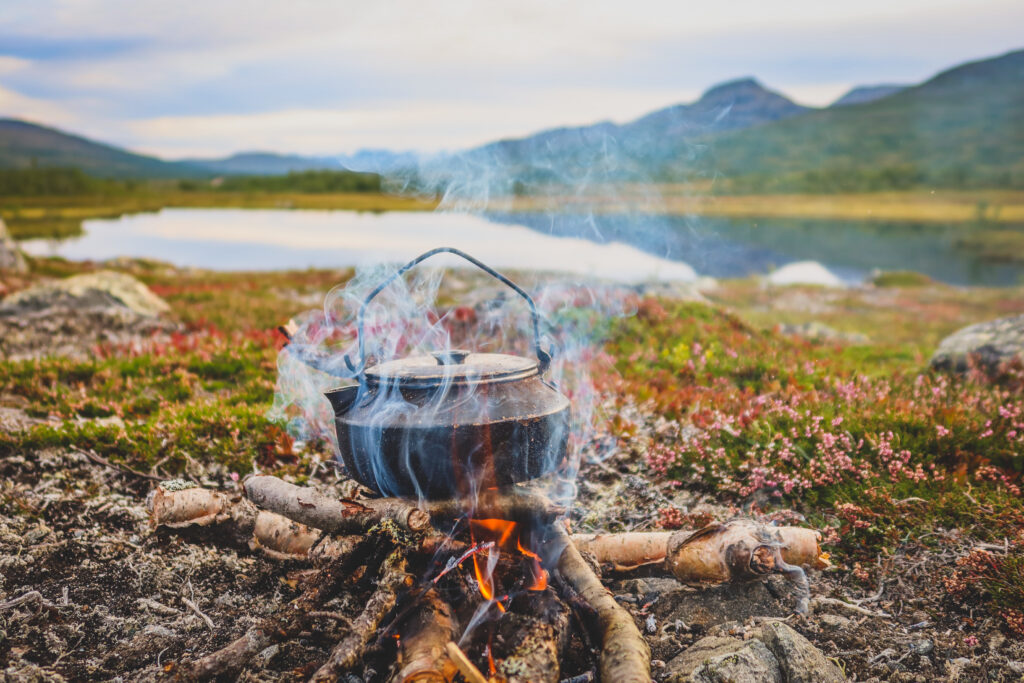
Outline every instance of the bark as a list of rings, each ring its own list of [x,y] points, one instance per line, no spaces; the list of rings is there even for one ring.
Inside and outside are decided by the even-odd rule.
[[[762,546],[778,547],[784,562],[790,565],[824,568],[829,565],[818,544],[819,534],[814,530],[796,527],[773,527],[746,520],[734,520],[724,524],[708,526],[698,531],[658,532],[632,532],[613,534],[574,534],[571,539],[581,552],[591,552],[601,564],[612,564],[616,570],[625,571],[644,565],[665,562],[670,570],[682,581],[724,581],[761,574],[765,560],[758,564],[754,550]]]
[[[600,680],[621,683],[650,683],[650,650],[629,612],[619,605],[587,564],[564,530],[556,525],[555,532],[565,546],[557,565],[560,576],[593,607],[597,614],[601,632]]]
[[[448,683],[453,680],[457,669],[446,652],[445,646],[454,636],[451,608],[441,600],[436,590],[430,589],[422,596],[414,610],[401,626],[399,645],[402,667],[391,683]]]
[[[294,521],[332,533],[362,533],[383,520],[390,520],[408,530],[419,531],[429,527],[429,516],[410,502],[393,498],[353,500],[338,500],[319,493],[312,488],[293,485],[275,477],[257,475],[248,477],[242,482],[246,497],[260,507],[282,515]]]
[[[519,642],[514,645],[512,654],[499,663],[498,669],[506,678],[508,683],[558,683],[560,679],[560,669],[561,655],[569,629],[569,607],[551,591],[541,591],[528,596],[530,602],[528,611],[517,610],[526,623],[518,631]]]
[[[793,566],[809,565],[821,568],[829,565],[818,547],[819,534],[814,530],[795,527],[773,527],[748,520],[741,519],[709,526],[695,532],[675,532],[667,542],[666,567],[681,580],[718,582],[756,578],[771,573],[788,573]]]
[[[312,677],[310,683],[326,683],[336,681],[341,674],[355,666],[362,658],[370,641],[374,638],[383,619],[395,607],[398,591],[411,584],[411,578],[406,571],[407,564],[404,556],[400,550],[396,550],[384,561],[383,574],[376,592],[370,599],[364,611],[352,622],[351,631],[334,649],[328,659]]]
[[[431,517],[436,520],[445,520],[468,516],[480,519],[500,519],[519,522],[546,524],[565,514],[565,508],[555,504],[546,497],[536,493],[518,489],[503,491],[488,489],[473,497],[435,501],[427,501],[422,504]]]

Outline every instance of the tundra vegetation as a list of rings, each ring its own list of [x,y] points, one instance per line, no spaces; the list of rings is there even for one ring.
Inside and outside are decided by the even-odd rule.
[[[647,478],[660,491],[698,490],[735,510],[789,520],[802,518],[825,533],[824,543],[848,588],[870,593],[883,586],[909,557],[945,557],[917,588],[935,592],[929,605],[933,619],[969,637],[982,612],[995,617],[1008,637],[1024,638],[1024,574],[1019,560],[1024,543],[1024,505],[1020,491],[1024,456],[1024,370],[1018,366],[954,377],[927,369],[927,359],[941,337],[976,320],[1024,312],[1021,290],[951,288],[901,274],[872,286],[832,293],[814,287],[767,290],[752,281],[725,282],[713,293],[714,305],[649,297],[638,300],[636,316],[609,321],[611,337],[600,355],[598,384],[607,397],[601,430],[619,443],[618,466]],[[331,444],[316,440],[297,445],[282,426],[266,417],[274,392],[277,350],[284,340],[275,327],[317,298],[351,273],[324,271],[233,274],[175,270],[145,261],[123,266],[168,301],[184,330],[166,338],[126,348],[96,347],[93,360],[44,359],[0,362],[3,402],[42,420],[28,430],[0,432],[0,459],[60,448],[87,449],[116,465],[169,477],[187,472],[190,462],[215,463],[240,476],[257,469],[305,481],[314,462],[332,458]],[[812,315],[786,303],[796,297],[817,297],[828,304],[812,316],[844,332],[867,333],[870,343],[805,339],[781,333],[779,325],[810,321]],[[81,273],[95,266],[42,258],[33,262],[33,274],[4,284],[16,290],[33,278]],[[30,518],[41,511],[23,502],[17,486],[0,486],[0,509]],[[703,523],[684,509],[668,506],[647,526],[669,528]]]

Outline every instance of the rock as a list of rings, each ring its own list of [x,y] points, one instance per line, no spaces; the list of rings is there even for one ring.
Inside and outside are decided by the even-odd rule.
[[[122,273],[104,270],[75,276],[61,280],[40,284],[18,292],[4,299],[0,307],[0,315],[27,312],[37,312],[59,307],[68,307],[77,309],[123,307],[138,315],[154,317],[169,310],[168,304],[132,276]]]
[[[724,636],[708,636],[698,641],[667,663],[668,674],[664,681],[679,683],[715,683],[727,681],[755,683],[777,681],[781,683],[841,682],[846,680],[840,668],[826,657],[805,638],[783,622],[773,622],[746,634],[747,640]]]
[[[968,369],[968,357],[973,356],[984,370],[991,371],[998,369],[1003,363],[1015,359],[1024,360],[1024,314],[967,326],[959,330],[941,341],[937,350],[931,360],[931,366],[936,369],[964,372]]]
[[[819,624],[823,630],[840,631],[850,627],[851,620],[842,616],[830,614],[822,614],[816,618]]]
[[[23,256],[16,243],[10,235],[3,220],[0,218],[0,272],[9,272],[24,273],[28,272],[28,266]]]
[[[772,272],[765,278],[770,285],[814,285],[826,287],[843,287],[844,283],[840,278],[821,264],[815,261],[803,261],[788,264]]]
[[[110,271],[100,271],[34,286],[6,297],[0,304],[0,358],[11,360],[26,360],[49,356],[57,356],[83,360],[94,358],[98,348],[141,348],[144,344],[157,342],[161,333],[166,340],[171,332],[179,331],[181,326],[157,314],[169,310],[168,305],[140,282],[128,275]]]
[[[692,672],[688,680],[693,683],[784,683],[779,664],[775,657],[760,640],[752,640],[742,644],[741,648],[731,653],[719,655],[706,660]]]
[[[786,683],[822,683],[841,682],[847,679],[836,664],[829,660],[805,638],[783,622],[772,622],[762,627],[760,637],[779,662]]]
[[[801,324],[782,324],[777,327],[780,334],[796,336],[813,341],[838,341],[853,344],[865,344],[869,342],[869,338],[861,333],[851,332],[842,332],[822,323],[814,321]]]

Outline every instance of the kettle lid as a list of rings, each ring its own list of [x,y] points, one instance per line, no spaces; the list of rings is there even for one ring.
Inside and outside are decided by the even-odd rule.
[[[468,385],[519,380],[539,374],[539,365],[537,360],[515,355],[492,353],[478,353],[462,350],[446,350],[386,362],[367,368],[364,373],[368,384],[373,385],[397,384],[405,388],[427,388],[448,384]]]

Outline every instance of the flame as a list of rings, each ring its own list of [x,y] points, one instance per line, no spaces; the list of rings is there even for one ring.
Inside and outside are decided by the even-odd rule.
[[[516,551],[531,560],[532,581],[527,590],[540,591],[546,590],[548,583],[548,572],[541,567],[541,559],[538,554],[523,546],[519,526],[516,522],[499,519],[470,519],[470,530],[474,543],[482,538],[494,542],[495,551]],[[482,566],[477,554],[473,554],[474,572],[482,597],[490,602],[495,600],[495,588],[493,572]],[[500,611],[504,613],[505,609],[499,599],[496,603]]]

